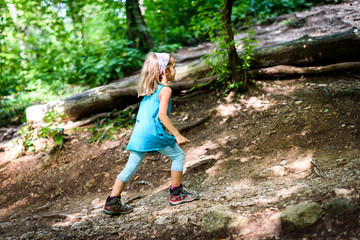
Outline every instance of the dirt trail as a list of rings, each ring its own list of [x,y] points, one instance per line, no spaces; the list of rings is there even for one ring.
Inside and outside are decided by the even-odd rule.
[[[183,133],[192,142],[183,147],[186,154],[184,184],[189,188],[200,191],[201,200],[172,208],[168,204],[168,189],[170,182],[170,160],[153,154],[146,158],[124,192],[123,200],[134,207],[134,212],[128,215],[109,218],[100,212],[116,176],[125,165],[129,153],[124,151],[131,129],[123,129],[117,133],[115,142],[107,140],[99,144],[85,142],[91,134],[84,129],[67,133],[71,136],[62,150],[50,155],[42,153],[30,154],[11,160],[12,154],[17,151],[18,145],[13,142],[2,142],[0,154],[0,235],[2,239],[65,239],[213,239],[221,238],[236,239],[359,239],[359,214],[337,221],[322,219],[310,229],[296,233],[282,231],[278,215],[286,206],[306,201],[318,203],[322,206],[336,195],[335,190],[346,189],[350,198],[359,205],[360,165],[360,102],[360,72],[312,78],[303,78],[280,81],[257,81],[260,91],[250,95],[223,97],[222,89],[201,92],[192,96],[179,96],[174,102],[172,118],[175,122],[190,123],[204,116],[210,110],[216,110],[216,114],[207,122]],[[247,219],[246,223],[211,233],[205,232],[201,227],[205,212],[215,205],[229,206],[231,211]],[[350,12],[353,8],[348,2],[341,5],[318,7],[306,12],[289,15],[310,16],[325,11],[327,18],[340,21],[332,24],[319,23],[323,31],[341,25],[351,14],[339,19],[337,14]],[[306,27],[306,23],[296,29],[281,25],[279,35],[285,40],[291,40],[294,33]],[[284,171],[268,176],[264,170],[276,166],[281,166]],[[316,162],[325,178],[312,170],[312,161]],[[279,41],[263,33],[263,39]],[[345,25],[334,30],[341,31],[350,26]],[[258,28],[276,28],[274,24]],[[309,25],[314,23],[305,18]]]

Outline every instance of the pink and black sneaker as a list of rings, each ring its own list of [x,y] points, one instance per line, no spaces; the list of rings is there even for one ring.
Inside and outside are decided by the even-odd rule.
[[[199,194],[195,191],[191,191],[185,188],[184,186],[180,185],[179,187],[173,188],[175,189],[170,188],[170,199],[169,203],[173,206],[188,202],[191,202],[199,199]]]
[[[133,211],[133,208],[129,206],[121,204],[121,197],[111,197],[109,196],[106,201],[104,208],[102,212],[109,215],[116,215],[125,214],[129,213]]]

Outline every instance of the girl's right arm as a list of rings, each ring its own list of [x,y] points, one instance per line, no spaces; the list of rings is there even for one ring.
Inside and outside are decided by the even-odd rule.
[[[159,97],[160,104],[158,117],[162,123],[172,134],[176,139],[177,143],[181,145],[186,143],[190,141],[180,134],[180,133],[173,124],[167,113],[168,111],[168,107],[170,100],[172,92],[172,89],[168,87],[163,87],[160,92]]]

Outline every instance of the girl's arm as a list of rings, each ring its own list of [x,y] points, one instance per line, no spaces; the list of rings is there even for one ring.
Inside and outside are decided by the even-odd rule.
[[[190,141],[180,134],[180,133],[173,124],[167,113],[168,113],[168,107],[172,93],[172,89],[168,87],[163,87],[160,92],[159,95],[159,99],[160,103],[158,116],[163,125],[169,130],[176,139],[177,143],[181,145],[186,143]]]

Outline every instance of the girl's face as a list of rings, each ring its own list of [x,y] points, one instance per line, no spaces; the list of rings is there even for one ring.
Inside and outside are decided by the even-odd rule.
[[[170,57],[168,66],[167,67],[165,70],[166,78],[167,82],[171,82],[174,81],[175,77],[176,70],[175,69],[175,61],[173,57]]]

